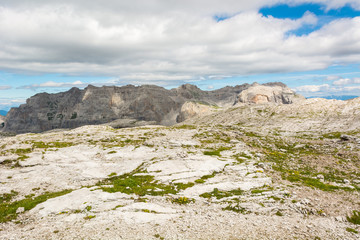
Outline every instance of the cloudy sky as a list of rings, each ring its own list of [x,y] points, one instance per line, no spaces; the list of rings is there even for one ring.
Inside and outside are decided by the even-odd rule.
[[[285,82],[289,87],[306,96],[349,95],[360,96],[360,0],[167,0],[134,0],[130,1],[108,0],[0,0],[0,110],[21,104],[29,97],[39,92],[57,92],[66,90],[74,86],[82,88],[90,84],[98,86],[106,85],[147,84],[156,84],[169,88],[176,87],[184,83],[192,83],[205,90],[216,89],[224,86],[256,82],[263,83],[273,81]]]

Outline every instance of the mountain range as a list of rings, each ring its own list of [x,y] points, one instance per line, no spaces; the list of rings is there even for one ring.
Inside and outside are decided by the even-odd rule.
[[[228,86],[214,91],[203,91],[194,85],[186,84],[170,90],[152,85],[137,86],[129,85],[121,87],[110,86],[96,87],[90,85],[84,89],[73,88],[68,91],[55,94],[41,93],[33,96],[17,108],[12,108],[7,114],[3,130],[5,132],[21,133],[32,132],[36,133],[59,128],[74,128],[85,125],[110,124],[114,127],[133,126],[149,124],[172,125],[199,114],[212,111],[218,108],[232,106],[238,102],[260,103],[267,102],[272,102],[280,104],[288,104],[304,97],[296,94],[285,85],[281,83],[269,83],[261,85],[255,83],[238,85],[233,87]]]

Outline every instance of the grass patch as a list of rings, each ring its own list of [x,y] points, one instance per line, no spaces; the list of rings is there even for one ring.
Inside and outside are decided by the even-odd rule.
[[[172,128],[179,129],[185,129],[189,130],[196,129],[196,126],[192,125],[188,125],[184,124],[185,125],[176,126]]]
[[[329,192],[338,190],[353,191],[355,190],[348,187],[344,187],[336,186],[329,184],[324,183],[319,180],[320,179],[316,179],[309,177],[303,176],[296,174],[292,174],[285,178],[291,182],[301,182],[306,186],[319,189],[323,191],[329,191]]]
[[[120,192],[128,194],[135,194],[139,196],[150,195],[156,196],[160,196],[171,193],[172,194],[176,194],[177,192],[174,185],[168,185],[160,183],[156,180],[154,180],[154,176],[148,175],[141,175],[135,176],[131,174],[126,174],[119,176],[115,176],[101,182],[97,185],[113,185],[113,187],[102,187],[102,190],[108,192]]]
[[[175,198],[171,199],[171,202],[174,203],[182,205],[188,204],[192,202],[195,202],[195,200],[191,198],[183,197],[177,197],[179,198]]]
[[[49,143],[41,142],[33,142],[33,148],[63,148],[67,147],[74,146],[74,143],[68,142],[47,142]]]
[[[0,194],[0,204],[6,203],[11,201],[13,197],[17,196],[18,194],[19,193],[13,190],[12,189],[10,193],[8,193]]]
[[[346,228],[346,231],[356,234],[360,233],[356,230],[352,228],[348,228],[350,227]]]
[[[221,152],[226,150],[230,150],[232,148],[230,147],[222,147],[215,149],[202,152],[204,153],[204,155],[212,156],[216,156],[221,157]]]
[[[217,199],[221,199],[226,197],[237,196],[242,195],[244,191],[240,189],[237,189],[229,191],[222,191],[217,188],[214,188],[212,192],[204,193],[200,195],[200,197],[207,198],[217,197],[215,198]]]
[[[218,173],[220,173],[215,171],[211,174],[202,176],[200,179],[195,180],[195,183],[201,183],[199,184],[204,183],[205,183],[207,179],[212,178]]]
[[[85,220],[89,220],[94,218],[97,216],[93,215],[89,215],[84,217]]]
[[[353,213],[353,215],[351,216],[347,216],[347,220],[352,223],[355,224],[360,225],[360,211],[358,211],[354,210]]]
[[[280,216],[284,216],[284,215],[279,209],[275,214],[275,215]]]
[[[222,209],[222,210],[227,211],[232,211],[243,214],[248,214],[252,212],[246,209],[247,208],[242,207],[238,204],[233,206],[232,205],[228,205],[228,206]]]
[[[4,202],[0,204],[0,222],[5,222],[10,221],[17,218],[17,215],[16,210],[20,207],[24,207],[25,211],[31,210],[31,209],[35,207],[39,204],[46,201],[46,200],[60,196],[70,193],[73,190],[62,190],[64,191],[49,193],[45,193],[42,195],[35,197],[29,196],[25,199],[9,203],[8,202]]]

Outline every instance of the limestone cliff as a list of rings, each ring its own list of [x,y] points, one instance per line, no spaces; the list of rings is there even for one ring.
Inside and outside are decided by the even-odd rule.
[[[285,85],[281,83],[273,83],[261,85],[254,83],[247,89],[243,91],[237,96],[236,103],[252,103],[254,104],[271,103],[290,104],[300,100],[306,99],[302,96],[298,95],[293,91]]]
[[[226,107],[231,106],[236,102],[237,96],[250,87],[252,86],[248,84],[239,85],[234,87],[227,87],[212,91],[203,91],[194,85],[186,84],[174,89],[168,90],[164,88],[151,85],[137,86],[129,85],[121,87],[110,86],[96,87],[90,85],[83,90],[77,88],[73,88],[68,91],[55,94],[41,93],[29,98],[26,103],[17,108],[12,108],[8,113],[3,130],[5,132],[23,133],[30,132],[41,132],[53,129],[62,128],[73,128],[85,125],[110,123],[120,119],[127,119],[125,126],[129,126],[129,124],[134,122],[134,126],[138,125],[134,121],[148,122],[165,125],[171,125],[184,120],[188,118],[209,111],[208,106],[215,106]],[[123,126],[124,122],[119,123],[115,122],[117,126]],[[274,88],[267,85],[266,88]]]

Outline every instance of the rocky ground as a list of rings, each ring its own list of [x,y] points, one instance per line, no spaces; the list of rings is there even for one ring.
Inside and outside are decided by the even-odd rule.
[[[38,134],[27,134],[3,137],[0,144],[0,239],[359,239],[360,225],[360,197],[360,156],[359,99],[351,102],[316,100],[311,100],[305,103],[286,105],[241,105],[200,118],[187,120],[184,124],[171,127],[156,126],[116,129],[109,126],[85,126],[71,130],[60,130]],[[330,107],[327,112],[324,106]]]

